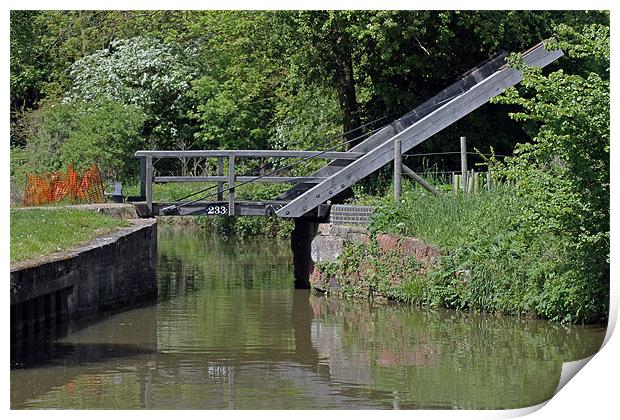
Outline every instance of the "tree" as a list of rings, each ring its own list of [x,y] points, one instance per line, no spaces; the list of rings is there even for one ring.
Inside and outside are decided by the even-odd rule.
[[[48,77],[50,65],[45,46],[41,43],[42,29],[36,24],[41,12],[37,11],[11,11],[10,18],[10,71],[11,111],[25,110],[35,105],[41,97],[42,85]]]
[[[520,144],[515,150],[515,156],[501,169],[504,174],[518,183],[517,195],[527,199],[519,222],[524,240],[549,233],[566,246],[571,257],[569,265],[555,267],[556,275],[542,285],[549,298],[541,303],[545,310],[561,317],[563,313],[574,313],[587,320],[601,315],[601,306],[606,307],[609,296],[609,150],[610,146],[609,119],[609,26],[593,24],[579,28],[559,24],[555,41],[549,43],[548,48],[561,48],[570,60],[586,60],[582,74],[570,74],[561,69],[546,75],[536,68],[523,68],[518,56],[513,58],[511,64],[524,71],[524,93],[512,88],[499,98],[498,102],[518,105],[522,110],[511,115],[515,120],[532,122],[537,128],[532,142]],[[599,68],[600,74],[590,70]]]
[[[325,77],[337,93],[339,103],[342,113],[342,123],[345,140],[350,141],[360,134],[358,129],[361,124],[354,72],[354,62],[355,42],[354,33],[349,29],[355,26],[363,14],[359,12],[337,11],[316,11],[314,12],[300,12],[293,16],[293,20],[297,33],[301,35],[304,42],[297,51],[298,60],[303,61],[303,70],[309,70],[307,75],[315,80]]]
[[[190,28],[190,36],[202,44],[202,53],[200,57],[203,67],[202,74],[193,83],[192,98],[196,106],[190,115],[199,121],[200,127],[196,134],[198,144],[206,148],[266,148],[271,134],[271,122],[274,116],[278,93],[285,77],[282,51],[273,47],[279,35],[273,26],[272,16],[275,12],[224,11],[220,12],[207,11],[194,15]]]
[[[192,46],[182,47],[164,43],[154,38],[137,37],[129,39],[114,41],[106,48],[84,57],[72,64],[69,73],[72,83],[65,100],[85,102],[103,100],[113,101],[140,109],[146,116],[143,134],[149,138],[152,146],[161,148],[170,147],[177,148],[191,140],[191,125],[186,117],[189,105],[188,94],[190,90],[190,83],[196,75],[195,71],[187,62],[187,57],[192,58],[196,53]]]

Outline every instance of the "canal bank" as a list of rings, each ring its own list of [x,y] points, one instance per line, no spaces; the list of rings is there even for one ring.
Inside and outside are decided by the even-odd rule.
[[[76,248],[42,257],[12,264],[10,274],[11,338],[28,340],[35,335],[72,319],[83,318],[110,310],[128,307],[157,295],[156,263],[157,255],[157,225],[155,219],[128,219],[129,226],[110,232]],[[126,217],[124,210],[115,207],[110,211],[118,217]],[[87,209],[104,212],[108,210]]]
[[[599,350],[606,329],[594,326],[565,326],[545,321],[437,309],[429,311],[399,304],[375,305],[363,300],[338,300],[294,288],[292,254],[288,241],[272,241],[229,239],[199,231],[158,226],[158,300],[152,304],[119,312],[53,341],[45,358],[11,369],[11,408],[16,409],[263,409],[474,409],[517,408],[537,404],[554,396],[564,361],[586,358]]]

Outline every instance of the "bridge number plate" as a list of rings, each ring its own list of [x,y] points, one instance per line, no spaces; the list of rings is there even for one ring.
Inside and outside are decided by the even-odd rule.
[[[228,207],[224,205],[211,205],[213,206],[208,206],[206,209],[206,214],[209,215],[227,215],[228,213]]]

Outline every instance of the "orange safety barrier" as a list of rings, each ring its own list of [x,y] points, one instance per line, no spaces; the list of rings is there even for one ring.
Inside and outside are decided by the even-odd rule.
[[[60,172],[51,173],[40,175],[27,174],[27,181],[24,193],[24,206],[33,206],[59,202],[65,200],[70,202],[89,203],[100,203],[105,201],[104,188],[100,172],[96,164],[94,164],[80,176],[69,164],[66,173]]]

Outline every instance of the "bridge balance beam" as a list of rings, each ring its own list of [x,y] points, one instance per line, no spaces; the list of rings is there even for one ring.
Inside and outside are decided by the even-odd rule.
[[[474,86],[430,113],[399,133],[395,133],[383,143],[371,150],[330,177],[311,188],[278,210],[276,214],[281,217],[299,217],[379,169],[394,159],[394,139],[398,137],[401,141],[401,153],[406,152],[486,103],[492,98],[520,82],[523,77],[522,72],[504,65],[500,70],[485,78]],[[541,43],[523,54],[523,59],[528,66],[544,67],[564,55],[560,50],[546,51]]]

